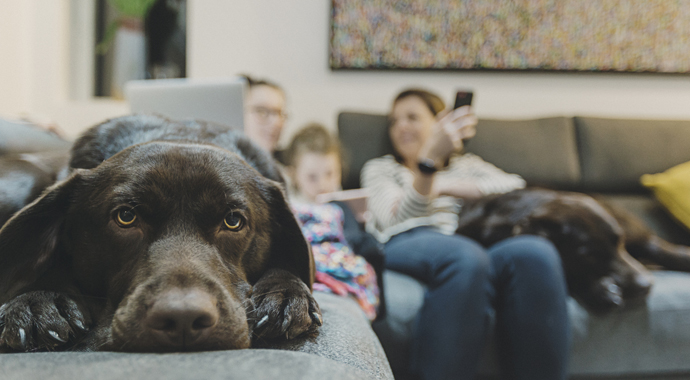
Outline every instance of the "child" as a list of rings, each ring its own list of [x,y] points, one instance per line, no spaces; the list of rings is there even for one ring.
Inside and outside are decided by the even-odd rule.
[[[312,246],[317,271],[314,289],[354,297],[370,320],[375,320],[379,301],[379,290],[376,273],[373,268],[362,256],[355,254],[353,245],[349,245],[345,236],[350,234],[352,242],[363,240],[351,234],[354,229],[345,227],[346,221],[353,220],[352,213],[344,204],[327,203],[319,204],[316,199],[318,195],[339,190],[341,179],[341,153],[339,144],[322,125],[313,124],[306,127],[295,136],[286,152],[288,171],[291,177],[290,202],[294,213],[301,224],[303,233]]]

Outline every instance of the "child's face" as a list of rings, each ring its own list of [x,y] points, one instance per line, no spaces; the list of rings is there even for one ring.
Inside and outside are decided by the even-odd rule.
[[[326,154],[306,152],[300,155],[297,161],[294,171],[294,175],[295,185],[302,195],[312,202],[314,202],[317,195],[325,193],[338,191],[341,181],[341,167],[338,155],[335,153]]]

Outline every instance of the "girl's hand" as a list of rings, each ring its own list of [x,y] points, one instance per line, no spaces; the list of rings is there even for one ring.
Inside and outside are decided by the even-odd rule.
[[[473,137],[476,133],[477,118],[473,113],[470,106],[464,106],[439,115],[430,136],[420,151],[419,158],[428,158],[434,160],[437,167],[441,167],[454,151],[460,150],[463,146],[462,140]]]

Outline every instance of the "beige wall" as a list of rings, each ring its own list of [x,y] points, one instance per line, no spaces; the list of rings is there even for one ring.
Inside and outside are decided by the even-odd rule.
[[[423,86],[439,92],[450,100],[456,87],[473,88],[476,93],[476,112],[481,117],[527,117],[561,115],[584,115],[618,117],[690,119],[690,76],[626,74],[502,73],[472,72],[330,71],[327,63],[329,0],[188,0],[188,68],[190,77],[210,77],[227,76],[242,72],[270,78],[282,84],[288,91],[291,118],[288,123],[285,139],[307,121],[318,121],[333,127],[339,110],[385,112],[393,95],[406,86]],[[112,101],[73,100],[69,98],[68,33],[68,0],[0,0],[0,115],[12,115],[24,112],[52,118],[71,134],[76,134],[98,120],[127,112],[125,104]]]

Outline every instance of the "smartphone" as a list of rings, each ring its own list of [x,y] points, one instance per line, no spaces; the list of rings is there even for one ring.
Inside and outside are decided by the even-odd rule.
[[[460,107],[465,106],[471,105],[473,97],[473,92],[469,91],[458,91],[456,95],[455,103],[453,108],[456,109]]]

